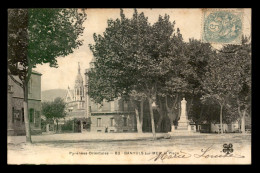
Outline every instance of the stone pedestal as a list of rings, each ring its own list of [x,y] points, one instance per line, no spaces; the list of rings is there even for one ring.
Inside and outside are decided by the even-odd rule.
[[[171,132],[174,132],[175,131],[175,127],[176,126],[172,125],[171,130]]]
[[[184,97],[183,100],[181,102],[181,114],[179,122],[178,120],[178,125],[177,130],[188,130],[189,122],[187,115],[186,106],[187,101],[186,101]]]
[[[188,130],[190,133],[191,129],[191,126],[189,124],[188,126]]]

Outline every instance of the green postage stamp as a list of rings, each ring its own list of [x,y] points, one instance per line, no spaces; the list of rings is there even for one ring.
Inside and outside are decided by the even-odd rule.
[[[205,42],[215,43],[226,44],[238,44],[242,41],[241,40],[243,29],[243,10],[241,9],[205,9],[207,10],[203,10],[202,32],[202,40]]]

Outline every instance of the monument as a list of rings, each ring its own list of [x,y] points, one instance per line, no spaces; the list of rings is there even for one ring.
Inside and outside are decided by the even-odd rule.
[[[191,129],[188,118],[186,108],[187,101],[186,101],[184,97],[183,100],[181,102],[181,111],[180,120],[179,118],[177,129],[176,128],[175,130],[173,125],[172,130],[170,133],[172,134],[176,133],[187,134],[192,131],[191,130]]]
[[[186,107],[187,102],[184,97],[183,100],[181,102],[181,114],[180,118],[178,122],[177,130],[187,130],[189,129],[188,125],[189,127],[189,122],[187,114]]]

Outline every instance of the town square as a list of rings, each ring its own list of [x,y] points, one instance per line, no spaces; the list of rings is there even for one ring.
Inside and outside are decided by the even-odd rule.
[[[94,9],[30,8],[28,9],[8,9],[8,111],[7,120],[8,164],[251,164],[251,19],[251,9],[173,9],[129,9]]]

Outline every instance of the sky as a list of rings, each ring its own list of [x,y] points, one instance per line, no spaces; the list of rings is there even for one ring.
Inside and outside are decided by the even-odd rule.
[[[115,19],[120,17],[120,9],[86,9],[87,16],[87,20],[83,23],[85,28],[83,35],[80,39],[83,39],[83,45],[77,49],[71,54],[65,57],[58,57],[57,60],[58,64],[58,68],[53,68],[49,67],[49,64],[39,65],[36,66],[35,70],[42,73],[41,84],[41,91],[52,89],[67,89],[68,87],[73,88],[75,79],[78,72],[78,62],[80,63],[81,73],[84,81],[84,73],[86,68],[89,68],[89,63],[93,57],[92,53],[89,48],[89,44],[94,44],[93,34],[103,34],[107,25],[107,19]],[[171,22],[175,21],[175,28],[179,28],[185,42],[191,38],[197,39],[201,39],[202,27],[202,15],[203,13],[201,9],[161,9],[157,8],[155,9],[148,8],[144,9],[137,9],[138,13],[140,12],[144,12],[144,15],[148,17],[148,21],[152,24],[157,21],[159,15],[163,15],[168,14]],[[251,9],[244,9],[243,24],[243,34],[250,36],[251,34]],[[127,18],[131,18],[134,10],[129,8],[123,10]],[[221,46],[221,45],[216,44],[212,46],[217,48]]]

